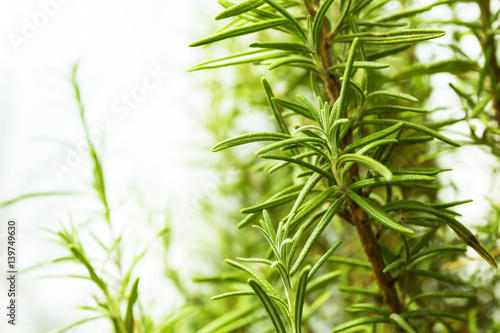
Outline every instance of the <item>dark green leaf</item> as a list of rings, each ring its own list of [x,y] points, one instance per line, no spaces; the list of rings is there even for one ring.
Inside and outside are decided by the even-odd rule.
[[[404,271],[405,276],[406,275],[415,275],[433,278],[442,281],[447,282],[452,284],[467,285],[467,283],[459,279],[459,278],[448,275],[441,274],[439,273],[421,269],[408,269]]]
[[[380,323],[388,323],[389,321],[388,319],[379,317],[361,317],[363,318],[359,318],[355,319],[343,324],[336,327],[332,330],[332,333],[342,332],[352,328],[355,327],[363,325],[370,325]]]
[[[406,264],[406,262],[402,259],[397,259],[397,260],[393,262],[384,268],[383,272],[386,273],[390,272],[396,269],[398,269]]]
[[[391,320],[392,320],[407,333],[417,333],[414,328],[405,321],[399,314],[393,313],[389,316]]]
[[[426,316],[443,317],[451,318],[457,320],[464,322],[466,322],[466,320],[462,317],[453,313],[447,312],[448,311],[429,309],[421,309],[417,310],[409,311],[401,314],[401,317],[406,318],[404,319],[410,318]]]

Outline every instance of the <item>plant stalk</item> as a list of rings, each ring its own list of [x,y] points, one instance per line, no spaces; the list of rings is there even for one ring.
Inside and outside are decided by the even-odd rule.
[[[392,313],[402,313],[404,308],[395,285],[395,281],[391,275],[383,272],[386,265],[383,258],[382,253],[374,233],[370,225],[369,220],[367,215],[356,203],[349,199],[349,210],[344,218],[350,223],[354,225],[359,238],[365,253],[371,265],[376,281],[384,296],[384,300]],[[333,64],[333,60],[331,48],[328,39],[328,32],[325,24],[322,28],[321,37],[320,55],[323,69],[326,89],[329,95],[330,101],[333,105],[340,95],[340,89],[341,85],[339,80],[326,72]],[[352,141],[352,133],[350,130],[341,146],[345,146]],[[349,172],[351,178],[358,174],[358,168],[353,166]]]
[[[490,0],[479,0],[479,5],[481,13],[481,21],[483,28],[484,36],[483,45],[482,45],[485,56],[485,66],[489,66],[488,76],[490,77],[490,87],[493,99],[493,109],[494,107],[497,122],[500,128],[500,69],[496,53],[495,35],[491,31],[491,16],[492,18]]]

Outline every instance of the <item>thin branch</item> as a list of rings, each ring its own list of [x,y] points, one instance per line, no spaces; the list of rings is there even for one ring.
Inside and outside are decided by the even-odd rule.
[[[490,32],[491,28],[491,13],[490,0],[480,0],[479,6],[481,11],[481,21],[484,33],[483,48],[485,56],[485,66],[490,66],[490,70],[487,72],[490,79],[490,87],[493,98],[493,105],[496,115],[496,119],[500,128],[500,69],[496,53],[495,35]]]
[[[349,206],[350,210],[341,217],[354,225],[366,255],[370,263],[378,285],[383,293],[385,301],[392,313],[402,313],[404,308],[395,285],[395,281],[390,274],[382,272],[386,266],[383,258],[382,253],[369,222],[367,214],[353,201],[349,199]],[[327,69],[333,65],[333,59],[331,46],[328,40],[328,32],[325,24],[322,28],[320,43],[320,54],[323,68],[326,87],[332,104],[339,98],[341,85],[339,80],[332,75],[326,74]],[[352,133],[350,130],[342,142],[342,146],[345,146],[352,142]],[[352,167],[348,175],[352,178],[358,175],[358,167]]]

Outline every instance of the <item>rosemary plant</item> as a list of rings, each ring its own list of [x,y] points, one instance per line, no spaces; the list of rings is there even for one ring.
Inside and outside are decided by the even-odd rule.
[[[435,196],[427,193],[441,188],[434,177],[445,170],[440,168],[408,167],[413,161],[400,161],[404,151],[433,140],[458,148],[460,143],[440,133],[439,126],[422,126],[422,114],[429,112],[418,105],[419,100],[407,92],[387,88],[397,87],[397,78],[377,74],[391,65],[385,58],[412,52],[412,44],[441,37],[446,31],[431,29],[402,29],[400,20],[410,18],[445,2],[389,14],[385,12],[388,1],[354,0],[332,1],[247,0],[240,2],[218,1],[225,9],[215,19],[230,21],[222,30],[190,45],[202,46],[245,35],[257,33],[273,39],[253,41],[248,50],[195,65],[191,71],[245,64],[267,65],[270,71],[299,71],[309,78],[309,87],[302,87],[299,96],[275,95],[269,81],[262,78],[262,85],[277,130],[245,134],[220,142],[211,149],[215,152],[251,143],[268,142],[255,153],[266,162],[267,169],[278,177],[285,169],[296,178],[264,201],[241,210],[246,216],[237,227],[242,228],[252,225],[268,244],[268,251],[251,257],[227,260],[228,264],[248,275],[247,286],[215,296],[214,300],[245,296],[256,297],[268,315],[270,332],[315,332],[313,314],[327,305],[332,294],[323,292],[334,279],[342,279],[346,285],[338,287],[344,294],[357,296],[343,307],[353,316],[344,320],[333,310],[327,314],[332,332],[341,332],[357,327],[371,328],[372,332],[385,332],[395,328],[407,332],[466,332],[473,323],[461,307],[435,308],[425,299],[474,299],[473,288],[454,276],[440,272],[435,263],[444,258],[452,259],[466,247],[436,242],[447,229],[452,230],[460,241],[471,248],[493,267],[498,268],[495,258],[459,220],[452,208],[469,201],[443,203],[434,201]],[[331,255],[345,248],[358,247],[366,254],[365,260]],[[491,49],[495,41],[487,42],[492,23],[483,1],[482,5],[486,50]],[[362,284],[353,285],[361,279],[350,278],[348,270],[333,270],[341,265],[369,270],[371,275],[355,273],[357,277],[363,276]],[[498,93],[494,72],[488,64],[481,72],[482,80],[491,75],[492,92]],[[430,279],[443,287],[427,294],[421,284]],[[288,206],[288,211],[274,221],[266,211]],[[337,241],[325,236],[328,225],[335,225],[340,236]],[[240,327],[219,325],[212,332],[229,332]],[[224,320],[225,325],[230,325],[237,316]],[[314,256],[318,248],[324,249],[319,257]]]

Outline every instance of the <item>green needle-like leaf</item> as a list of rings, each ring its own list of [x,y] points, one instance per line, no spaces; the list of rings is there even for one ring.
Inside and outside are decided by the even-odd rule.
[[[223,141],[212,147],[212,152],[217,152],[226,149],[250,143],[268,141],[278,141],[293,138],[290,135],[281,133],[265,132],[258,133],[254,133],[242,135],[240,136]]]
[[[226,259],[226,263],[251,275],[252,275],[255,280],[272,295],[278,297],[279,297],[278,293],[274,287],[267,281],[259,275],[252,270],[245,266],[232,260],[228,259]]]
[[[365,60],[372,61],[402,52],[410,48],[411,44],[403,44],[405,45],[401,45],[393,47],[392,47],[375,52],[367,54],[367,59]]]
[[[278,104],[305,117],[311,119],[315,119],[311,113],[308,109],[300,105],[287,101],[274,97],[273,100],[274,101]]]
[[[334,333],[343,332],[355,327],[363,325],[370,325],[380,323],[388,323],[389,319],[384,318],[380,317],[361,317],[363,318],[358,318],[345,323],[336,327],[332,330],[332,333]]]
[[[325,178],[330,180],[335,183],[335,178],[330,174],[318,167],[309,163],[296,159],[287,156],[273,155],[261,155],[260,158],[267,159],[271,159],[284,161],[296,164],[311,170],[321,175]]]
[[[353,192],[361,188],[367,187],[371,187],[393,185],[397,185],[410,182],[431,182],[435,180],[432,176],[419,175],[397,175],[388,180],[382,177],[377,177],[361,180],[356,182],[349,186],[349,187]]]
[[[451,59],[430,64],[421,64],[409,67],[397,73],[393,78],[396,79],[407,78],[416,75],[429,75],[439,73],[449,73],[457,75],[465,73],[471,71],[479,71],[478,65],[476,62],[469,60]]]
[[[195,47],[209,44],[227,39],[245,35],[264,30],[272,28],[283,25],[288,23],[288,19],[272,19],[261,22],[241,26],[223,31],[195,42],[189,45],[191,47]]]
[[[264,4],[264,0],[247,0],[232,6],[221,12],[215,17],[216,20],[220,20],[235,16],[246,13],[247,12],[259,7]]]
[[[439,30],[412,29],[408,30],[402,30],[383,33],[379,32],[364,32],[342,35],[339,36],[333,39],[333,42],[349,42],[357,38],[358,38],[361,43],[374,44],[379,44],[383,45],[388,44],[409,43],[437,38],[445,35],[445,31]]]
[[[337,270],[337,271],[330,272],[310,281],[307,288],[307,292],[311,292],[320,288],[329,283],[333,280],[343,275],[342,271]]]
[[[277,235],[274,229],[274,226],[272,222],[271,218],[266,210],[263,210],[262,215],[263,213],[265,227],[268,233],[273,241],[276,242],[277,238]]]
[[[366,303],[359,303],[361,304],[356,304],[351,307],[352,308],[347,308],[346,311],[347,312],[355,313],[366,312],[378,315],[384,317],[389,317],[389,312],[375,305]]]
[[[336,115],[335,120],[342,119],[340,118],[345,118],[347,107],[347,95],[349,83],[351,78],[354,60],[354,57],[358,43],[358,39],[354,37],[347,59],[343,77],[342,85],[339,98],[338,114]]]
[[[304,97],[299,95],[298,97],[307,108],[318,124],[324,129],[325,124],[324,123],[320,115],[314,106]]]
[[[313,267],[310,272],[308,278],[308,280],[312,280],[311,279],[314,275],[321,267],[333,253],[342,243],[342,241],[339,241],[333,245],[318,261]]]
[[[264,48],[294,52],[299,53],[310,53],[314,52],[310,50],[309,47],[303,44],[294,42],[286,42],[281,41],[277,42],[255,42],[251,44],[250,43],[250,47],[257,48]]]
[[[288,56],[290,53],[288,52],[271,50],[259,49],[260,50],[244,51],[246,52],[237,53],[220,58],[214,59],[200,63],[187,70],[191,72],[201,70],[209,69],[213,69],[237,65],[252,63],[258,63]]]
[[[462,292],[456,291],[439,291],[435,292],[431,292],[417,295],[413,297],[410,303],[420,299],[429,298],[435,298],[439,299],[448,298],[468,298],[472,299],[476,297],[475,293]]]
[[[249,278],[248,283],[255,293],[261,302],[269,316],[272,323],[278,333],[287,333],[284,327],[279,314],[270,298],[267,294],[262,288],[259,283]]]
[[[321,179],[321,175],[317,174],[314,174],[314,175],[310,177],[306,184],[301,191],[291,211],[290,212],[290,216],[294,215],[301,206],[305,200],[306,198],[311,192],[316,185]]]
[[[402,19],[402,18],[413,17],[419,14],[430,10],[434,7],[440,5],[441,5],[453,2],[449,0],[445,1],[438,1],[430,5],[419,8],[414,8],[401,11],[394,13],[389,14],[391,15],[385,16],[383,17],[378,20],[380,22],[384,22]]]
[[[347,265],[353,267],[357,267],[362,268],[366,270],[370,270],[372,268],[370,264],[367,262],[351,258],[339,257],[334,256],[329,258],[328,257],[328,261],[338,264],[342,264]]]
[[[317,12],[313,22],[312,27],[313,45],[315,45],[317,53],[319,54],[319,52],[321,45],[320,40],[321,36],[321,32],[326,13],[334,1],[335,0],[324,0],[321,4]]]
[[[337,167],[347,162],[353,162],[365,165],[381,174],[385,178],[390,181],[392,177],[392,172],[383,164],[367,156],[355,154],[343,154],[337,161]],[[345,174],[346,170],[343,170]]]
[[[281,132],[286,134],[290,134],[290,133],[281,113],[278,106],[274,100],[273,101],[274,96],[273,92],[268,82],[265,78],[262,78],[261,82],[266,94],[268,103],[273,113],[275,119]]]
[[[391,65],[387,64],[384,64],[375,62],[365,61],[353,61],[352,68],[374,69],[380,69],[387,68]],[[342,69],[346,67],[346,63],[340,63],[329,68],[327,71],[328,72],[334,71],[338,69]]]
[[[300,37],[304,40],[302,41],[307,41],[307,37],[305,32],[298,22],[284,7],[274,0],[264,0],[267,4],[275,9],[284,17],[295,27],[299,37]]]
[[[403,274],[411,275],[415,275],[427,277],[453,284],[466,285],[468,284],[456,277],[426,270],[420,269],[406,269]]]
[[[324,140],[319,138],[302,137],[298,138],[295,138],[282,141],[266,146],[256,151],[257,156],[273,150],[281,148],[285,148],[288,146],[292,146],[308,144],[312,144],[319,145],[325,148],[328,148],[327,142]]]
[[[383,272],[386,273],[390,272],[401,267],[405,265],[406,262],[402,259],[398,259],[390,264],[384,268]]]
[[[303,68],[307,70],[312,71],[319,73],[314,62],[311,59],[302,57],[295,56],[293,57],[289,57],[281,59],[278,60],[272,63],[268,68],[268,70],[272,70],[282,66],[289,66]]]
[[[406,100],[412,102],[419,103],[418,99],[413,96],[406,94],[398,92],[392,91],[379,90],[371,93],[365,97],[367,100],[376,96],[382,96],[400,99]]]
[[[350,144],[344,148],[344,152],[346,153],[356,149],[364,146],[370,143],[384,138],[396,132],[403,127],[403,123],[399,123],[386,129],[377,132],[367,136]]]
[[[295,319],[294,317],[295,322],[296,332],[301,333],[302,331],[302,316],[305,300],[307,286],[309,279],[310,266],[306,266],[301,272],[298,283],[295,301]]]
[[[398,113],[406,112],[421,113],[429,113],[429,111],[424,109],[404,106],[394,105],[380,105],[382,106],[377,106],[363,110],[362,112],[362,116],[373,114]]]
[[[470,230],[458,221],[452,216],[433,207],[417,201],[403,200],[398,200],[385,205],[384,210],[389,211],[417,211],[426,212],[432,214],[446,222],[449,227],[456,233],[463,242],[472,248],[486,261],[494,268],[498,268],[495,258],[479,241]]]
[[[357,204],[370,216],[385,226],[398,232],[405,235],[414,235],[415,233],[414,231],[408,228],[402,226],[396,222],[384,211],[369,200],[349,190],[345,193]]]
[[[332,186],[321,193],[313,199],[306,203],[297,213],[293,218],[291,222],[291,226],[295,225],[301,221],[309,214],[316,209],[328,199],[335,196],[339,192],[338,187]]]
[[[364,120],[357,122],[358,126],[371,124],[374,125],[393,125],[402,122],[404,128],[409,128],[418,131],[422,132],[439,140],[449,144],[453,146],[460,147],[459,143],[453,140],[448,138],[440,133],[429,128],[412,122],[403,121],[391,119],[373,119],[369,120]]]
[[[306,258],[312,247],[320,236],[323,231],[326,227],[331,221],[337,212],[343,204],[345,200],[343,197],[339,198],[330,206],[325,214],[308,239],[292,268],[290,271],[290,275],[294,275],[298,270]]]
[[[300,193],[300,191],[296,192],[293,192],[267,201],[257,205],[245,208],[241,210],[241,213],[246,214],[248,214],[262,211],[263,209],[267,209],[279,206],[287,203],[297,198]]]
[[[392,320],[407,333],[417,333],[414,328],[405,321],[399,314],[393,313],[389,316],[391,320]]]
[[[405,312],[401,314],[401,317],[405,319],[418,317],[429,316],[440,317],[444,317],[454,319],[459,321],[466,322],[466,320],[462,317],[453,313],[447,311],[430,309],[421,309],[417,310],[414,310]]]

